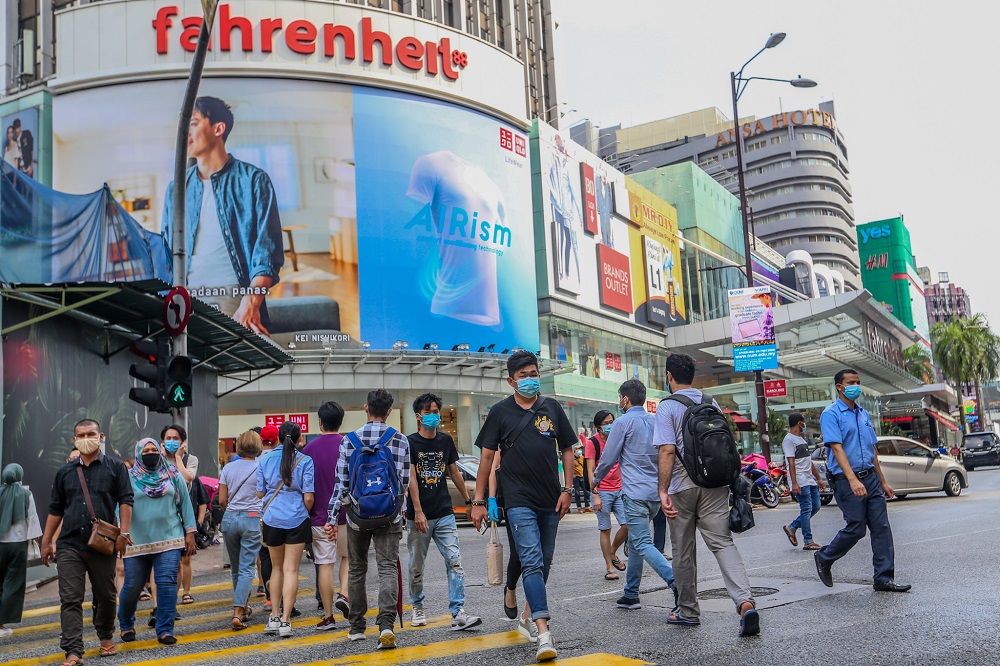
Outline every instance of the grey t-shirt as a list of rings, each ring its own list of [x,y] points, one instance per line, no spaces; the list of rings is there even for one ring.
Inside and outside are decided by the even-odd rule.
[[[807,443],[805,439],[790,432],[787,433],[782,442],[783,454],[785,458],[795,458],[795,471],[797,482],[800,487],[807,486],[814,486],[818,485],[816,480],[812,473],[812,461],[807,448]]]
[[[241,459],[229,463],[223,468],[220,480],[220,485],[226,485],[228,494],[227,501],[227,510],[238,511],[261,511],[262,500],[256,496],[256,481],[257,459]]]
[[[672,495],[698,486],[691,480],[684,467],[681,459],[683,455],[683,443],[682,424],[684,415],[687,409],[683,404],[672,400],[664,400],[658,405],[655,419],[654,440],[654,446],[671,445],[676,446],[676,455],[669,489],[668,493]],[[696,403],[700,403],[702,399],[702,391],[693,388],[679,390],[676,394],[687,397]]]

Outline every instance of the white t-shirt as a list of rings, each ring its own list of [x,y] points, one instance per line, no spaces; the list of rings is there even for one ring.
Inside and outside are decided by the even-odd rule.
[[[491,250],[510,252],[511,231],[497,231],[497,225],[509,230],[502,191],[480,167],[448,151],[440,151],[419,157],[413,166],[407,196],[430,206],[437,238],[440,263],[431,308],[432,313],[479,325],[492,326],[500,323],[497,271],[497,254]]]
[[[238,286],[238,279],[222,231],[212,181],[202,179],[203,193],[198,225],[195,236],[188,275],[188,287],[209,287]]]
[[[782,442],[783,453],[785,458],[795,458],[795,471],[797,482],[800,487],[818,485],[816,480],[812,473],[813,465],[807,446],[806,439],[789,432],[787,433]]]

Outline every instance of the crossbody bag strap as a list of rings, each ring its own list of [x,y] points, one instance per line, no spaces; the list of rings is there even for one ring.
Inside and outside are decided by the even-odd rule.
[[[95,512],[93,508],[88,486],[85,480],[82,468],[78,463],[77,468],[77,474],[81,484],[85,502],[91,522],[96,522],[97,520]]]
[[[541,396],[532,409],[526,411],[521,420],[500,442],[501,446],[507,441],[507,451],[511,450],[518,439],[524,430],[538,411],[547,400],[547,396]]]
[[[284,480],[282,479],[271,498],[264,507],[261,512],[261,517],[263,517],[266,511],[271,504],[278,495],[285,485]],[[292,468],[292,472],[293,472],[305,454],[301,454],[295,461]],[[280,470],[280,462],[279,464],[279,472]]]
[[[236,488],[232,493],[232,497],[235,497],[238,492],[242,487],[251,477],[256,475],[256,467],[243,480]]]

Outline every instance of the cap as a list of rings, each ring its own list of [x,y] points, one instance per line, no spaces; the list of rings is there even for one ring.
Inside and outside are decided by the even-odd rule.
[[[262,428],[260,432],[261,439],[265,442],[277,443],[279,434],[278,428],[272,425],[269,425]]]

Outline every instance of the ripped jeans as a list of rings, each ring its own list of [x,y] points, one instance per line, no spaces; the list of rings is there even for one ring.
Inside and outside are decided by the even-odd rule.
[[[422,608],[425,596],[423,592],[423,579],[425,568],[425,560],[432,538],[445,561],[449,591],[449,608],[453,618],[465,604],[464,573],[461,563],[456,517],[452,514],[440,518],[427,520],[428,528],[426,534],[417,531],[414,521],[407,521],[407,543],[409,558],[409,590],[413,609]]]

